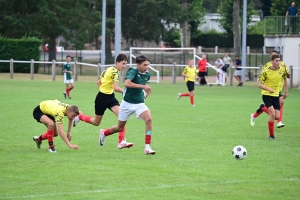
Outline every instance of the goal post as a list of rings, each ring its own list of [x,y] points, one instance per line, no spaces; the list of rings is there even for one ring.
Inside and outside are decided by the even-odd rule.
[[[201,60],[201,59],[196,53],[196,48],[154,48],[136,47],[131,47],[129,50],[129,66],[131,67],[137,64],[133,63],[133,59],[136,59],[137,54],[142,54],[146,55],[150,53],[169,54],[182,54],[184,50],[185,51],[188,51],[190,55],[192,53],[191,58],[193,58],[194,64],[197,68],[197,60]],[[155,75],[147,82],[153,82],[160,83],[160,71],[154,68],[154,66],[173,66],[174,63],[168,64],[162,64],[164,63],[158,64],[152,64],[150,63],[148,70],[152,71]],[[216,67],[208,63],[207,62],[207,67],[210,67],[216,71],[219,71]],[[219,84],[225,86],[225,73],[223,73],[223,83]],[[135,52],[138,51],[138,53]],[[214,84],[216,83],[211,83]]]

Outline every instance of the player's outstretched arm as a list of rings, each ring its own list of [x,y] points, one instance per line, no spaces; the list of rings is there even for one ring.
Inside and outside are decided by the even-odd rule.
[[[118,82],[114,82],[113,85],[115,93],[116,92],[123,93],[123,89],[119,87]]]
[[[78,149],[78,146],[76,145],[71,144],[67,137],[64,133],[63,128],[63,124],[59,123],[57,123],[58,130],[59,134],[63,140],[68,146],[70,148],[72,148],[76,150]]]

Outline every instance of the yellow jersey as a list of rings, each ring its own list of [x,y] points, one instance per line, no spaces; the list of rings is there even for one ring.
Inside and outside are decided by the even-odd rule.
[[[40,103],[40,108],[43,113],[54,117],[56,123],[60,123],[63,124],[64,117],[66,113],[66,110],[69,105],[70,104],[61,103],[60,101],[56,100],[47,100]]]
[[[286,71],[286,73],[289,73],[289,69],[283,61],[280,61],[280,67],[283,67]],[[272,66],[272,64],[273,63],[269,62],[265,64],[262,69],[263,70],[267,68]],[[282,90],[283,84],[283,80],[285,79],[282,79],[281,84],[279,87],[280,88],[279,92],[283,91]]]
[[[269,67],[264,68],[260,74],[259,79],[259,81],[265,85],[265,86],[274,90],[274,93],[270,93],[269,91],[261,89],[262,95],[273,96],[278,97],[279,95],[279,93],[282,89],[282,82],[286,77],[286,69],[280,66],[279,69],[275,70],[273,70]]]
[[[100,76],[101,84],[99,88],[99,91],[105,94],[112,94],[114,91],[113,83],[118,82],[118,78],[119,72],[117,68],[115,67],[110,67],[108,68],[102,72]]]
[[[183,75],[184,74],[188,75],[188,78],[185,78],[185,82],[191,81],[193,82],[195,81],[196,73],[197,75],[197,70],[195,66],[189,67],[191,66],[186,66],[183,71]]]

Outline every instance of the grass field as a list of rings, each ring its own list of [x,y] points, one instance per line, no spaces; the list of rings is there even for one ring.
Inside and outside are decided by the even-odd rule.
[[[32,111],[42,100],[57,99],[70,104],[76,104],[86,114],[94,115],[94,100],[97,90],[95,82],[76,81],[71,100],[63,98],[64,84],[60,81],[50,81],[51,77],[32,81],[26,78],[0,79],[0,153],[1,157],[0,162],[0,199],[115,199],[162,199],[231,199],[300,199],[300,153],[300,126],[299,122],[300,110],[300,91],[292,88],[285,102],[283,122],[287,126],[275,130],[276,141],[268,140],[267,115],[263,114],[257,119],[254,127],[249,126],[250,114],[255,111],[262,101],[260,91],[256,85],[246,85],[242,87],[195,87],[195,107],[190,106],[189,98],[176,99],[178,93],[187,91],[185,83],[172,84],[151,84],[153,92],[146,102],[151,111],[153,119],[153,133],[152,148],[158,153],[152,157],[143,155],[144,141],[144,122],[133,117],[128,121],[126,139],[135,145],[129,149],[117,149],[117,134],[106,138],[105,145],[101,147],[97,143],[99,128],[107,128],[117,123],[117,118],[107,110],[101,125],[97,127],[81,122],[72,130],[73,138],[72,143],[79,145],[79,150],[75,151],[67,147],[59,136],[54,141],[57,153],[53,154],[47,152],[47,142],[42,143],[42,148],[38,149],[32,140],[32,136],[44,133],[46,129],[44,125],[37,123],[32,116]],[[243,161],[235,160],[231,154],[232,148],[239,144],[245,146],[248,152],[247,158]],[[121,95],[117,93],[117,98],[121,100]]]

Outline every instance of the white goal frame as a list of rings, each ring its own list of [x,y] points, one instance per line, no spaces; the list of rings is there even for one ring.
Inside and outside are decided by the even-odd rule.
[[[168,50],[191,50],[193,51],[193,55],[194,65],[195,66],[197,67],[196,62],[197,59],[200,60],[202,59],[196,54],[196,48],[154,48],[136,47],[130,47],[129,63],[130,67],[137,64],[133,64],[132,62],[132,58],[136,58],[136,54],[135,56],[132,52],[134,50],[157,50],[158,52],[162,52]],[[148,68],[149,71],[149,69],[153,71],[154,71],[156,75],[156,79],[152,80],[147,81],[149,82],[154,82],[159,83],[160,79],[159,74],[160,74],[159,70],[157,70],[152,67],[151,68],[151,63]],[[225,87],[225,77],[226,73],[223,73],[223,82],[219,84]],[[219,70],[214,66],[207,63],[207,66],[212,68],[217,71]],[[215,83],[209,83],[212,84],[217,84]]]

